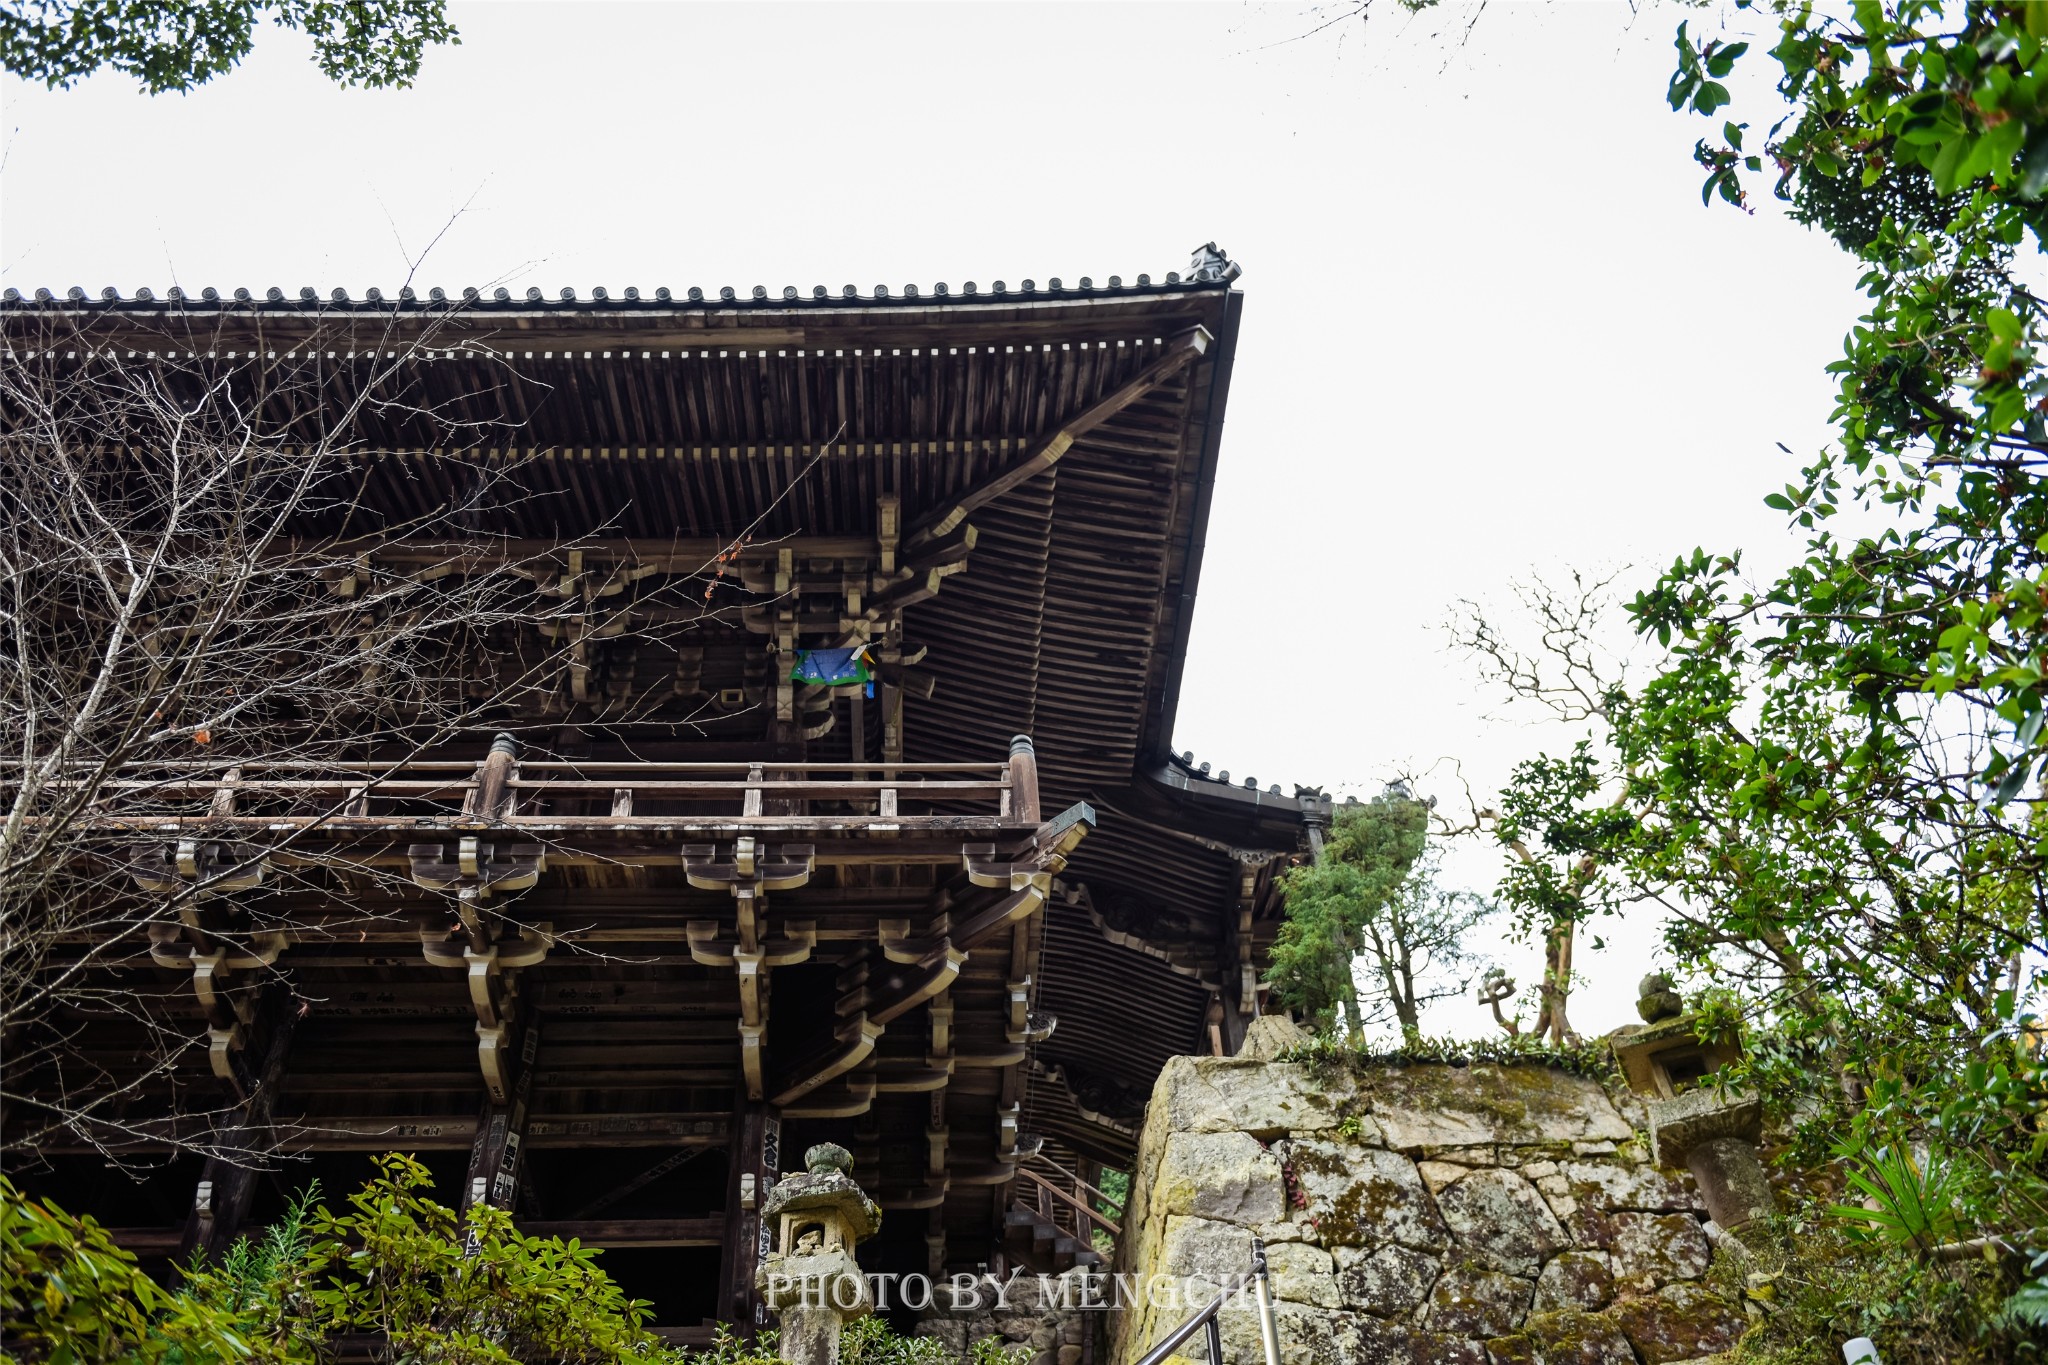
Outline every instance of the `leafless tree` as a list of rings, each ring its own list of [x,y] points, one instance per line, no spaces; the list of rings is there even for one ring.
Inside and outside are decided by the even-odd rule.
[[[1508,705],[1569,725],[1597,728],[1609,724],[1613,699],[1627,678],[1627,655],[1604,639],[1614,610],[1613,584],[1623,570],[1592,577],[1573,570],[1568,586],[1533,577],[1511,585],[1522,618],[1518,624],[1504,623],[1475,601],[1462,601],[1450,629],[1454,645],[1475,660],[1482,683],[1497,691]],[[1532,1037],[1561,1043],[1577,1038],[1568,1015],[1578,914],[1560,911],[1543,924],[1544,968]],[[1446,834],[1486,833],[1494,837],[1523,870],[1535,871],[1547,856],[1518,835],[1503,828],[1499,807],[1474,798],[1468,787],[1463,812],[1446,811],[1438,826]],[[1569,899],[1582,902],[1602,870],[1586,856],[1555,872],[1554,885]],[[1518,1034],[1520,1025],[1501,1014],[1500,1003],[1513,993],[1513,983],[1501,976],[1489,979],[1480,996],[1505,1031]],[[1527,648],[1516,641],[1532,635],[1535,643]]]
[[[1394,896],[1363,919],[1358,938],[1371,983],[1366,992],[1368,1023],[1384,1023],[1390,1016],[1406,1040],[1420,1037],[1422,1011],[1436,1001],[1461,995],[1469,984],[1474,960],[1463,944],[1467,935],[1495,912],[1495,906],[1470,892],[1442,887],[1437,882],[1438,858],[1427,853]]]
[[[365,336],[359,314],[348,329],[297,335],[286,351],[226,349],[199,316],[160,315],[162,344],[141,353],[96,322],[52,311],[38,328],[14,318],[0,375],[0,788],[0,1028],[9,1147],[31,1148],[62,1133],[118,1155],[143,1142],[217,1151],[207,1123],[237,1103],[190,1055],[220,1044],[194,1017],[201,964],[220,966],[221,990],[199,1004],[216,1018],[246,1011],[290,969],[276,949],[291,933],[355,934],[331,914],[384,874],[365,864],[295,848],[308,826],[269,836],[240,825],[177,856],[190,865],[167,869],[164,848],[108,840],[106,813],[191,813],[195,775],[234,777],[238,761],[346,779],[347,791],[254,784],[242,809],[338,819],[416,756],[520,716],[556,715],[588,669],[585,643],[625,631],[684,630],[710,608],[686,585],[723,567],[669,575],[666,606],[563,577],[581,542],[509,545],[476,533],[479,506],[523,497],[516,464],[447,457],[454,495],[402,525],[371,517],[362,500],[367,426],[399,417],[434,430],[443,450],[516,446],[507,422],[462,420],[422,399],[418,372],[437,344],[432,320]],[[291,907],[312,894],[329,909],[316,927],[293,923]],[[108,1032],[132,1038],[144,1048],[106,1057]],[[216,792],[210,815],[234,815],[236,795]]]

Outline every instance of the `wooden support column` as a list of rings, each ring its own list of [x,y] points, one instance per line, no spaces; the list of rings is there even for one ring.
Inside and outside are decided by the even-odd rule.
[[[720,1276],[720,1316],[748,1340],[769,1323],[755,1286],[756,1269],[769,1250],[769,1232],[759,1212],[778,1174],[781,1120],[766,1103],[748,1098],[744,1088],[737,1093],[731,1128],[732,1142]]]
[[[1239,859],[1233,899],[1223,910],[1223,928],[1218,957],[1218,993],[1213,1009],[1218,1055],[1234,1056],[1240,1048],[1249,1025],[1258,1012],[1258,980],[1253,958],[1252,920],[1262,863]]]
[[[217,1152],[206,1159],[179,1247],[179,1261],[188,1262],[196,1256],[217,1264],[232,1245],[251,1204],[264,1155],[271,1142],[276,1098],[280,1091],[298,1014],[290,989],[280,983],[273,983],[264,993],[257,1010],[261,1060],[245,1087],[249,1095],[234,1123],[219,1139]]]
[[[505,1101],[487,1101],[480,1118],[462,1191],[461,1208],[465,1211],[478,1202],[508,1211],[514,1207],[521,1179],[525,1139],[530,1116],[529,1102],[542,1030],[537,1019],[530,1019],[522,1032],[516,1076]]]

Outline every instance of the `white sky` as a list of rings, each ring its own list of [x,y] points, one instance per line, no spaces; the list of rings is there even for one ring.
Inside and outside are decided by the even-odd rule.
[[[1483,794],[1522,756],[1572,737],[1501,720],[1442,630],[1458,598],[1500,602],[1518,574],[1637,565],[1639,578],[1693,545],[1745,549],[1767,571],[1799,548],[1760,499],[1796,472],[1776,440],[1805,455],[1823,441],[1831,394],[1823,370],[1857,311],[1852,262],[1766,205],[1753,217],[1701,207],[1690,147],[1710,126],[1663,105],[1674,27],[1692,8],[1494,1],[1459,43],[1474,8],[1454,4],[1414,21],[1383,0],[1376,18],[1289,43],[1324,17],[1303,5],[502,3],[454,5],[463,45],[430,53],[417,90],[376,94],[332,88],[295,35],[268,34],[246,65],[193,95],[150,98],[109,74],[59,94],[1,77],[0,280],[17,287],[391,288],[459,211],[418,272],[419,285],[799,287],[1164,273],[1212,237],[1243,264],[1247,304],[1176,743],[1237,777],[1372,792],[1393,771],[1455,756]],[[1575,1023],[1594,1032],[1626,1022],[1656,934],[1648,920],[1603,928],[1607,951],[1584,952]],[[1457,879],[1490,887],[1495,856],[1476,846],[1454,854]],[[1486,1031],[1469,999],[1436,1010],[1436,1032]],[[1480,944],[1525,982],[1539,975],[1532,947]],[[1761,81],[1752,116],[1777,116]]]

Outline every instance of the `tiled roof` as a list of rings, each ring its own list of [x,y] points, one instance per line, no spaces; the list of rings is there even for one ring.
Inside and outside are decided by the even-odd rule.
[[[1212,242],[1194,252],[1187,274],[1168,271],[1160,281],[1141,273],[1132,283],[1112,274],[1099,284],[1094,278],[1000,281],[984,286],[970,280],[956,287],[943,282],[928,287],[876,285],[867,293],[851,283],[835,290],[819,283],[804,291],[795,286],[706,289],[694,286],[684,290],[594,287],[586,296],[567,286],[551,297],[539,287],[445,290],[436,286],[421,293],[407,285],[390,294],[374,286],[357,295],[338,287],[323,296],[314,287],[219,290],[208,286],[193,293],[173,285],[160,293],[146,287],[126,296],[110,285],[93,295],[78,285],[61,292],[40,287],[27,296],[12,286],[0,292],[0,305],[19,307],[56,304],[126,310],[162,310],[176,307],[298,312],[341,309],[368,311],[416,311],[455,307],[474,310],[666,310],[706,308],[928,304],[938,301],[1016,302],[1038,299],[1162,294],[1227,286],[1241,271]]]

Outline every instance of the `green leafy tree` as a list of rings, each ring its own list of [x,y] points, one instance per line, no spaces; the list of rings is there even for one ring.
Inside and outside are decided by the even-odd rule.
[[[425,1168],[407,1156],[380,1157],[378,1177],[350,1197],[346,1213],[316,1212],[307,1253],[294,1272],[308,1283],[298,1309],[321,1337],[366,1332],[385,1342],[386,1359],[414,1365],[510,1365],[532,1358],[608,1365],[646,1365],[669,1358],[667,1351],[647,1329],[649,1305],[632,1299],[596,1265],[599,1250],[556,1238],[531,1238],[519,1233],[509,1212],[479,1203],[460,1215],[427,1196],[431,1180]]]
[[[269,23],[305,33],[314,43],[314,59],[326,76],[344,86],[409,87],[417,79],[425,52],[433,45],[461,41],[446,15],[445,0],[8,0],[0,5],[0,47],[9,73],[61,89],[103,68],[134,76],[149,94],[191,90],[234,68],[252,50],[259,25]]]
[[[1596,727],[1570,757],[1523,764],[1502,804],[1504,822],[1538,833],[1553,874],[1511,876],[1503,896],[1574,920],[1652,900],[1667,911],[1668,945],[1681,966],[1729,983],[1755,1030],[1742,1078],[1803,1117],[1801,1157],[1847,1159],[1876,1219],[1837,1211],[1855,1246],[1947,1276],[1938,1243],[1981,1236],[2009,1249],[1973,1286],[2015,1292],[1998,1312],[1958,1312],[1940,1358],[1999,1358],[1987,1321],[2020,1322],[2043,1300],[2047,1080],[2033,1010],[2048,927],[2048,821],[2039,815],[2048,736],[2048,379],[2039,354],[2045,304],[2034,292],[2048,216],[2048,4],[1867,0],[1828,10],[1784,0],[1737,2],[1731,22],[1765,30],[1703,39],[1681,24],[1668,102],[1716,125],[1695,147],[1705,203],[1749,208],[1761,186],[1859,260],[1864,303],[1834,364],[1836,440],[1766,500],[1805,542],[1800,561],[1768,584],[1747,583],[1736,553],[1685,554],[1626,607],[1643,643],[1661,654],[1653,678],[1604,693]],[[1738,64],[1770,61],[1780,106],[1748,122],[1726,83]]]
[[[116,1246],[96,1221],[71,1216],[59,1207],[24,1197],[11,1182],[0,1176],[0,1314],[9,1358],[32,1365],[183,1365],[187,1362],[272,1361],[294,1358],[271,1352],[235,1314],[211,1302],[165,1291],[142,1272],[132,1254]]]
[[[1393,951],[1394,908],[1425,849],[1429,808],[1397,786],[1371,801],[1337,807],[1327,839],[1316,861],[1287,873],[1283,886],[1287,914],[1273,946],[1268,976],[1283,1002],[1325,1028],[1340,1023],[1351,1036],[1361,1034],[1366,1022],[1353,972],[1356,959],[1375,941]]]

